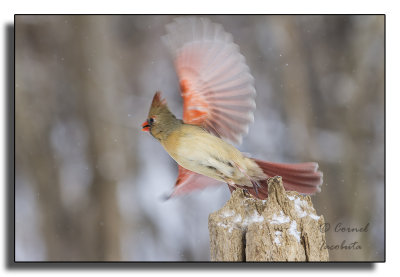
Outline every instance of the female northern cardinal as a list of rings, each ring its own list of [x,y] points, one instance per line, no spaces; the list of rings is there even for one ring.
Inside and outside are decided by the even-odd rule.
[[[226,141],[240,143],[242,135],[247,132],[249,123],[253,122],[253,110],[255,109],[253,79],[243,57],[239,52],[238,46],[232,42],[231,35],[225,32],[222,27],[203,18],[183,17],[167,26],[168,34],[163,38],[173,54],[178,75],[184,104],[183,111],[183,120],[177,119],[169,110],[165,100],[161,98],[161,93],[157,92],[153,99],[147,120],[142,124],[143,131],[149,131],[163,146],[168,153],[179,165],[179,173],[172,196],[224,182],[228,184],[231,191],[239,187],[244,189],[257,198],[266,199],[268,191],[267,178],[277,175],[281,175],[286,189],[308,194],[318,191],[322,181],[322,172],[317,171],[318,163],[283,164],[263,161],[247,157]]]

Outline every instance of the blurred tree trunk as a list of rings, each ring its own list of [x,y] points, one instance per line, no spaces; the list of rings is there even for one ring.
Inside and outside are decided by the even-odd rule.
[[[89,136],[88,151],[88,159],[94,173],[90,192],[91,196],[91,203],[89,207],[92,223],[91,227],[93,256],[89,258],[94,260],[115,261],[120,260],[120,217],[116,195],[118,181],[125,168],[122,164],[121,168],[115,168],[122,163],[116,162],[124,157],[124,152],[119,143],[116,143],[121,136],[119,128],[105,127],[101,119],[106,118],[117,123],[116,110],[117,104],[113,74],[109,55],[112,51],[112,41],[105,39],[104,34],[110,34],[109,25],[104,24],[107,18],[91,16],[92,17],[73,17],[77,22],[80,41],[77,41],[81,48],[74,63],[78,65],[76,69],[78,75],[85,76],[82,86],[78,88],[78,102],[82,101],[82,118],[87,127]]]
[[[67,212],[62,206],[57,168],[54,167],[55,162],[47,135],[49,127],[49,122],[41,121],[40,124],[30,124],[30,119],[29,115],[35,112],[30,107],[25,98],[23,90],[16,90],[16,164],[16,174],[19,175],[23,173],[33,179],[33,183],[36,187],[34,196],[40,207],[41,231],[46,242],[47,258],[51,260],[66,260],[73,255],[70,242],[72,235],[71,230],[74,230],[73,221],[69,216]],[[51,120],[51,116],[47,119]]]
[[[365,225],[372,220],[375,211],[371,212],[367,205],[360,205],[360,203],[371,203],[379,195],[375,188],[365,194],[366,188],[373,178],[373,176],[382,175],[383,179],[384,166],[383,153],[377,156],[370,151],[369,143],[359,143],[367,138],[373,140],[380,141],[380,145],[384,145],[383,134],[376,130],[384,126],[383,115],[378,114],[375,110],[369,108],[369,102],[379,103],[382,108],[384,100],[384,62],[378,63],[371,67],[371,57],[364,54],[375,52],[375,58],[380,61],[384,61],[383,42],[383,32],[382,35],[381,45],[375,45],[376,35],[383,27],[383,17],[375,17],[366,22],[364,26],[365,30],[361,31],[355,27],[352,36],[354,37],[349,46],[349,50],[353,58],[345,59],[344,64],[344,68],[348,71],[348,75],[352,77],[356,85],[349,105],[345,110],[344,115],[346,120],[344,120],[344,126],[346,134],[353,139],[347,140],[345,152],[346,154],[342,167],[344,174],[344,179],[347,184],[345,195],[349,198],[345,201],[349,203],[349,222],[358,226]],[[355,258],[350,256],[348,257],[358,260],[376,260],[373,256],[375,252],[371,247],[364,247],[363,256]],[[372,234],[365,233],[358,238],[361,245],[367,245],[375,241],[371,238],[367,237]],[[377,171],[373,173],[369,172],[369,167],[368,162],[377,160],[380,166]],[[366,47],[366,51],[359,51],[362,47]],[[366,71],[359,71],[360,67],[366,69]],[[366,31],[368,30],[376,30],[376,32]],[[377,132],[380,136],[374,137]],[[360,158],[363,162],[358,162]],[[376,229],[380,226],[374,226]]]
[[[125,154],[121,144],[116,142],[122,136],[117,130],[100,124],[99,118],[115,119],[116,95],[113,90],[112,73],[108,53],[112,52],[112,41],[105,39],[103,33],[110,33],[104,23],[105,18],[72,16],[74,17],[53,17],[54,23],[67,21],[73,27],[73,31],[56,34],[50,23],[36,24],[33,28],[28,24],[19,26],[19,34],[16,38],[16,135],[17,174],[23,171],[33,179],[38,204],[43,236],[46,244],[47,260],[56,261],[103,261],[120,260],[120,218],[116,196],[117,184],[125,170],[123,158]],[[93,176],[88,196],[83,197],[82,209],[76,209],[63,205],[60,184],[60,167],[50,139],[56,121],[62,122],[70,117],[80,119],[89,132],[86,157]],[[30,78],[36,69],[24,69],[36,65],[38,71],[50,73],[57,79],[41,82]],[[54,51],[64,54],[63,60],[66,70],[55,64],[49,56]],[[61,102],[72,101],[72,106],[67,105],[67,110],[61,108]],[[29,60],[30,56],[38,56],[40,60]],[[19,54],[18,50],[28,51],[28,59],[23,51]],[[65,40],[74,41],[66,45]],[[31,48],[23,48],[26,43]],[[97,51],[95,59],[92,51]],[[86,82],[79,82],[80,78]],[[67,88],[59,91],[63,86]]]
[[[41,70],[51,70],[51,65],[46,64],[46,57],[42,56],[37,60],[30,60],[31,50],[24,47],[25,44],[32,45],[36,51],[41,51],[45,46],[41,40],[43,34],[28,25],[20,25],[16,37],[16,86],[15,90],[16,120],[16,174],[23,174],[30,177],[35,192],[34,196],[39,206],[39,217],[43,236],[46,243],[46,254],[48,260],[70,260],[74,257],[82,257],[78,251],[74,252],[80,245],[85,244],[85,236],[74,236],[80,233],[80,226],[78,218],[71,216],[62,204],[59,182],[59,170],[57,166],[56,157],[51,147],[50,136],[52,125],[57,115],[53,109],[56,105],[56,96],[49,85],[32,79],[32,75],[39,79]],[[24,39],[27,35],[31,39],[27,44]],[[33,70],[40,71],[35,75]],[[33,69],[36,65],[41,68]],[[43,28],[42,33],[48,30]]]
[[[375,110],[366,110],[371,100],[383,106],[383,75],[384,69],[379,66],[384,64],[379,62],[377,68],[371,69],[368,59],[376,58],[383,61],[383,36],[381,46],[375,44],[376,34],[383,33],[383,17],[370,17],[344,16],[324,17],[316,16],[304,18],[299,16],[281,19],[281,25],[285,27],[287,36],[281,46],[287,62],[282,72],[283,84],[283,102],[290,132],[298,157],[304,161],[308,160],[314,156],[320,156],[317,142],[315,136],[318,127],[340,133],[345,138],[344,149],[331,149],[327,151],[339,151],[343,153],[342,159],[330,164],[319,160],[321,170],[325,172],[324,177],[323,193],[317,194],[315,201],[317,206],[324,207],[323,211],[328,223],[335,224],[339,222],[353,226],[362,226],[371,221],[371,212],[362,203],[368,203],[374,199],[374,192],[364,193],[369,181],[364,177],[369,175],[365,170],[366,164],[360,162],[360,156],[365,161],[371,160],[369,148],[370,143],[361,143],[365,138],[378,139],[373,137],[378,126],[373,126]],[[348,251],[332,251],[332,260],[354,259],[359,260],[371,259],[371,248],[365,247],[356,257]],[[320,90],[324,86],[318,76],[333,77],[340,81],[332,84],[329,90]],[[365,233],[360,237],[355,237],[351,233],[346,239],[357,239],[361,245],[368,245],[369,239]],[[337,234],[327,233],[327,243],[339,243]],[[312,24],[319,25],[317,34],[311,35],[306,31],[312,28]],[[365,55],[376,51],[376,56]],[[316,43],[316,35],[322,39]],[[337,105],[326,100],[331,98]],[[337,184],[328,187],[324,184]],[[331,195],[339,195],[332,199]],[[324,111],[331,111],[327,115]],[[383,160],[379,163],[383,166]],[[318,113],[319,117],[313,115]]]

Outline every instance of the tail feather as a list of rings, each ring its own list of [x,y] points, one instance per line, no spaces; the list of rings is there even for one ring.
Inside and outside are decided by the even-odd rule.
[[[262,168],[265,168],[269,170],[277,170],[291,172],[300,172],[309,173],[310,171],[315,172],[318,168],[318,164],[314,162],[299,163],[295,164],[280,163],[276,163],[264,161],[256,159],[253,160]]]
[[[321,175],[317,172],[300,173],[294,172],[287,172],[283,170],[282,171],[278,170],[264,170],[265,175],[266,174],[270,177],[279,175],[280,176],[285,177],[285,182],[297,183],[297,184],[306,186],[315,187],[316,183],[320,182],[321,178]]]
[[[318,164],[313,162],[293,164],[289,164],[268,162],[256,159],[253,159],[268,177],[281,176],[285,189],[289,191],[295,191],[306,194],[312,194],[319,191],[322,183],[322,179],[323,175],[321,171],[318,171]],[[267,198],[268,194],[268,187],[267,180],[263,180],[259,182],[261,186],[256,193],[255,188],[247,188],[248,192],[258,198],[263,199]]]

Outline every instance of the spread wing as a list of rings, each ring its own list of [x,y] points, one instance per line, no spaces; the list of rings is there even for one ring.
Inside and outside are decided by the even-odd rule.
[[[199,190],[208,187],[224,184],[221,182],[206,176],[193,172],[182,167],[178,165],[178,177],[174,188],[172,192],[168,197],[169,198],[189,193],[195,190]]]
[[[245,58],[240,54],[238,46],[233,42],[230,34],[224,31],[221,25],[213,23],[206,18],[186,17],[180,17],[167,26],[167,34],[162,38],[173,54],[176,70],[179,78],[183,103],[183,122],[191,124],[201,125],[210,132],[232,143],[241,143],[242,136],[248,132],[248,126],[253,120],[253,112],[255,108],[255,90],[253,84],[253,79],[245,62]]]

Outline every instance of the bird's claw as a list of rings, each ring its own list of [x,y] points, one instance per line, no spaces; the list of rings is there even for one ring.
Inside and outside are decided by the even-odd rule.
[[[261,187],[259,183],[255,181],[252,180],[251,182],[253,186],[254,191],[255,189],[256,195],[258,198],[258,188]]]

